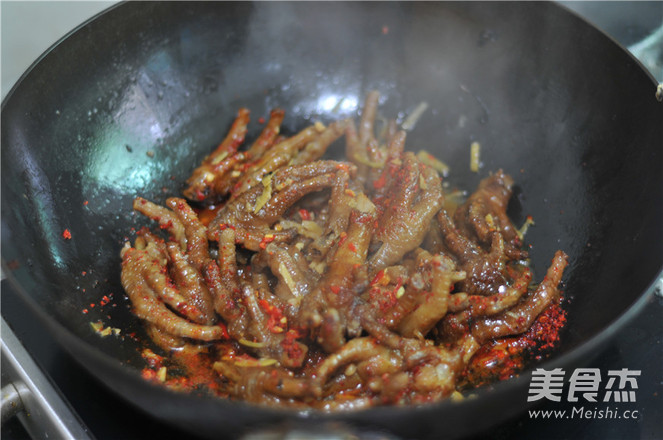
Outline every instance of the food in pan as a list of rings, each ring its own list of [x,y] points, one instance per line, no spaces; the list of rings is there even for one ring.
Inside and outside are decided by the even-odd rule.
[[[376,136],[377,91],[368,95],[358,125],[348,118],[325,126],[318,122],[289,137],[279,132],[285,112],[274,109],[259,136],[243,150],[250,111],[241,108],[224,141],[195,169],[185,185],[184,198],[170,197],[163,207],[138,196],[132,207],[159,224],[159,228],[139,230],[133,244],[127,242],[122,250],[122,282],[136,315],[144,321],[151,339],[170,356],[167,371],[161,357],[150,351],[159,361],[157,378],[176,387],[202,387],[217,395],[258,403],[335,410],[390,404],[414,404],[441,400],[477,385],[514,374],[537,348],[553,344],[564,321],[559,287],[567,261],[565,253],[557,250],[543,280],[535,285],[520,231],[506,214],[514,180],[501,170],[488,175],[465,201],[443,186],[440,174],[449,171],[444,164],[424,151],[416,154],[405,149],[405,132],[392,120]],[[325,152],[344,137],[345,160],[328,159]]]

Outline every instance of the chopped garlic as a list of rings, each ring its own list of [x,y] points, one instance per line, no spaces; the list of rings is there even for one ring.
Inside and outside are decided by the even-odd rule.
[[[428,189],[424,176],[421,173],[419,176],[419,185],[421,189],[425,191],[426,190]]]
[[[405,121],[401,125],[402,129],[408,131],[414,128],[417,122],[426,110],[427,110],[428,106],[427,102],[420,102],[417,106],[408,116]]]
[[[301,297],[294,297],[296,298],[292,298],[288,299],[287,303],[291,306],[294,307],[298,307],[301,301]]]
[[[101,320],[96,322],[90,322],[90,325],[94,332],[102,337],[106,337],[112,334],[119,335],[120,331],[120,328],[105,327]]]
[[[309,220],[302,221],[301,224],[293,221],[287,220],[282,220],[280,223],[282,227],[288,229],[292,228],[296,229],[299,234],[308,238],[316,239],[320,237],[323,233],[322,229],[316,222]]]
[[[256,200],[255,206],[253,211],[256,215],[271,198],[272,192],[272,184],[271,186],[272,175],[268,174],[262,179],[262,183],[264,188],[262,193]]]
[[[320,261],[321,262],[313,262],[309,263],[309,267],[310,267],[314,270],[320,274],[324,273],[326,269],[326,265],[324,262]]]
[[[369,198],[363,193],[359,193],[359,194],[348,202],[350,207],[358,210],[362,213],[373,214],[376,210],[375,206]]]
[[[366,154],[361,154],[357,153],[349,157],[349,159],[360,164],[368,166],[372,168],[379,169],[383,167],[384,166],[384,162],[377,162],[369,160],[365,155]]]
[[[205,172],[204,174],[204,178],[205,182],[209,184],[215,180],[215,175],[209,172]]]
[[[234,365],[240,367],[255,367],[259,366],[259,361],[254,359],[238,359],[240,360],[235,360]]]
[[[488,213],[485,217],[485,219],[491,229],[495,229],[495,225],[494,220],[492,214]]]
[[[403,286],[400,286],[396,292],[396,298],[400,298],[404,295],[405,289]]]
[[[534,223],[532,216],[527,216],[525,223],[518,229],[516,229],[516,233],[518,237],[521,241],[524,239],[524,236],[528,230],[530,225],[535,225],[535,221]]]
[[[450,396],[450,399],[453,401],[460,401],[464,400],[464,396],[459,392],[458,391],[454,391]]]
[[[245,359],[238,359],[234,361],[235,366],[242,367],[263,367],[273,365],[278,363],[278,361],[274,359],[269,358],[255,359],[249,359],[243,358]]]
[[[283,262],[280,262],[279,265],[278,270],[280,275],[282,276],[283,280],[289,289],[293,294],[295,294],[296,288],[296,284],[287,268]]]
[[[144,348],[140,355],[147,359],[158,360],[160,359],[160,356],[159,356],[150,349],[148,348]]]
[[[432,155],[424,150],[420,150],[416,155],[420,162],[424,164],[429,166],[437,171],[444,177],[448,176],[450,170],[449,166]]]
[[[480,151],[481,147],[479,143],[475,141],[471,143],[470,150],[470,170],[474,172],[478,172],[480,165]]]
[[[216,165],[218,164],[225,159],[228,155],[229,154],[228,151],[224,151],[218,156],[213,159],[211,163],[212,165]]]
[[[166,379],[167,369],[166,367],[161,367],[157,372],[157,377],[159,381],[164,382],[165,382]]]
[[[316,238],[320,237],[323,233],[323,231],[321,227],[316,222],[309,220],[305,220],[303,221],[302,222],[302,227],[313,235],[314,236],[310,238]]]
[[[263,342],[255,342],[240,338],[238,341],[241,345],[243,345],[254,348],[263,348],[267,345]]]

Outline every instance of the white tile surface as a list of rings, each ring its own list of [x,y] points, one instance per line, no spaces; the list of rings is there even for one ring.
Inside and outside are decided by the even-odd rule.
[[[1,18],[0,33],[1,94],[3,98],[15,83],[26,70],[41,54],[62,37],[88,19],[112,5],[115,1],[4,1],[0,1],[0,14]]]

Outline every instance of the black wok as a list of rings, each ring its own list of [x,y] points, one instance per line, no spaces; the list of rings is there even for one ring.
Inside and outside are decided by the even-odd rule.
[[[8,278],[68,351],[107,386],[157,418],[210,437],[231,436],[272,426],[336,426],[335,421],[356,428],[380,428],[405,437],[459,436],[477,432],[525,409],[529,374],[477,391],[477,398],[417,408],[379,408],[361,412],[329,415],[271,410],[234,402],[173,393],[141,380],[141,351],[142,327],[131,314],[119,282],[119,250],[130,228],[146,224],[131,213],[131,201],[137,194],[159,202],[180,191],[184,178],[223,136],[240,105],[251,108],[254,121],[277,105],[287,110],[284,131],[294,132],[314,119],[329,120],[354,114],[369,89],[382,92],[381,112],[391,118],[426,101],[430,107],[407,138],[410,148],[426,148],[452,165],[451,184],[472,189],[491,170],[502,168],[519,183],[509,212],[518,225],[530,214],[537,222],[527,235],[536,276],[540,279],[556,248],[566,250],[572,261],[565,278],[569,318],[559,351],[541,367],[574,366],[588,361],[646,301],[663,268],[663,104],[654,99],[656,84],[634,59],[609,38],[560,7],[546,3],[164,3],[139,2],[120,4],[78,29],[37,61],[8,95],[2,106],[2,262]],[[123,338],[99,338],[88,324],[99,319],[122,330]],[[483,167],[478,174],[468,171],[469,144],[481,142]],[[112,293],[112,304],[100,308],[99,299]]]

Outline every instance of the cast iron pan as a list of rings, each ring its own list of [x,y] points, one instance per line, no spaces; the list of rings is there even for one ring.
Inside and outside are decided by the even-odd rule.
[[[158,202],[179,192],[186,176],[222,138],[240,105],[252,109],[251,134],[260,128],[255,121],[277,105],[287,110],[283,131],[292,133],[314,120],[326,121],[355,114],[368,90],[382,91],[381,113],[394,118],[426,101],[430,107],[407,138],[411,149],[427,148],[453,166],[449,183],[471,189],[492,170],[502,168],[518,182],[510,213],[518,225],[530,214],[537,222],[527,235],[536,276],[540,280],[555,250],[562,249],[572,258],[565,280],[569,317],[560,349],[543,367],[572,366],[586,362],[644,304],[663,268],[663,105],[655,99],[655,81],[622,48],[588,24],[552,3],[219,3],[131,2],[114,7],[75,31],[36,62],[7,97],[2,108],[2,256],[5,273],[69,352],[109,387],[156,418],[210,437],[233,436],[269,427],[313,426],[319,429],[382,429],[403,437],[461,436],[484,429],[525,409],[529,374],[477,391],[476,398],[416,408],[381,408],[353,413],[326,415],[259,408],[241,403],[173,393],[140,380],[142,343],[128,336],[144,337],[119,284],[119,249],[131,229],[147,223],[131,212],[131,201],[137,194]],[[99,338],[88,324],[97,320],[121,329],[123,337]],[[480,173],[469,172],[469,144],[475,140],[482,144]],[[113,295],[111,303],[100,307],[101,297]],[[62,237],[67,228],[72,239]]]

